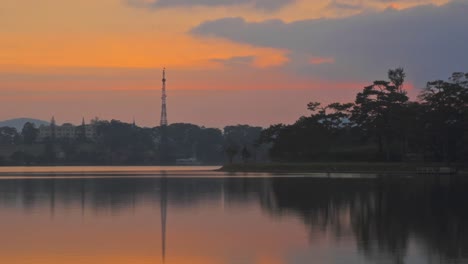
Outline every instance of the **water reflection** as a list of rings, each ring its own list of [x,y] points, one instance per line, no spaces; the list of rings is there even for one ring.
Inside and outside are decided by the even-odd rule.
[[[163,262],[165,262],[166,250],[166,230],[167,210],[167,180],[166,175],[162,175],[161,180],[161,195],[160,202],[161,220],[162,236],[161,234],[162,240],[162,258]]]
[[[0,215],[3,223],[0,230],[8,239],[9,246],[0,248],[0,262],[5,263],[41,263],[38,259],[32,262],[19,258],[13,253],[23,250],[33,256],[37,254],[44,263],[76,263],[63,257],[86,256],[87,263],[174,263],[271,263],[463,263],[468,261],[468,234],[466,225],[468,219],[466,181],[462,179],[414,179],[410,178],[394,179],[260,178],[174,178],[165,175],[155,178],[10,179],[0,181]],[[42,234],[22,232],[41,229]],[[62,256],[54,256],[52,252],[61,250]]]

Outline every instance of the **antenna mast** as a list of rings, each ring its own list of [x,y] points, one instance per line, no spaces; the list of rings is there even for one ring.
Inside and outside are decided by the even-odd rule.
[[[166,84],[165,67],[163,70],[162,89],[162,98],[161,96],[162,102],[161,116],[160,125],[162,127],[164,127],[168,125],[167,117],[166,98],[167,98],[166,91]]]

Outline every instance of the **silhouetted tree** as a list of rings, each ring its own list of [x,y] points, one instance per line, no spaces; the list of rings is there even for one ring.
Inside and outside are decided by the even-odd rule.
[[[35,126],[33,123],[27,122],[23,127],[21,132],[23,139],[26,144],[33,144],[36,140],[39,133],[39,131]]]
[[[219,164],[219,163],[223,162],[223,143],[224,139],[222,133],[220,129],[212,128],[201,128],[198,134],[196,142],[196,150],[197,158],[201,161],[205,163],[215,163]]]
[[[287,126],[281,124],[272,126],[262,131],[259,141],[264,144],[272,144],[270,151],[271,158],[278,161],[307,161],[319,159],[335,145],[338,137],[347,132],[352,126],[349,119],[353,104],[349,103],[345,104],[333,103],[323,107],[317,102],[310,102],[307,107],[311,111],[311,115],[301,117],[295,124]]]
[[[176,159],[194,157],[205,163],[221,163],[227,159],[231,164],[239,153],[242,160],[246,162],[253,156],[257,161],[257,153],[263,154],[261,160],[288,161],[374,161],[379,160],[394,161],[416,159],[451,162],[468,160],[468,73],[455,73],[446,81],[439,80],[428,83],[425,89],[420,93],[419,101],[410,101],[404,89],[405,73],[402,67],[388,71],[388,81],[375,81],[358,93],[354,103],[333,103],[326,105],[314,101],[306,105],[311,114],[301,117],[292,125],[276,124],[265,129],[246,125],[226,126],[223,132],[219,129],[201,127],[193,124],[179,123],[169,125],[164,127],[142,128],[116,120],[106,121],[95,119],[91,122],[96,131],[96,137],[92,140],[81,140],[85,132],[84,126],[76,127],[78,135],[76,139],[51,138],[39,144],[44,146],[44,152],[39,161],[49,164],[57,162],[57,153],[66,155],[60,155],[60,162],[87,164],[136,164],[171,163]],[[0,144],[18,144],[18,134],[13,128],[0,128]],[[26,144],[33,144],[38,136],[38,130],[32,123],[26,123],[21,132],[23,140]],[[29,154],[27,148],[20,149],[26,153],[16,153],[13,159],[15,163],[25,163],[24,154]]]
[[[238,147],[232,143],[225,148],[225,153],[227,154],[229,161],[230,164],[232,164],[235,156],[238,154]]]
[[[247,163],[251,157],[252,156],[250,152],[247,148],[248,147],[244,146],[241,153],[242,159],[244,163]]]
[[[47,164],[52,164],[55,162],[56,162],[57,157],[57,153],[55,143],[53,139],[47,139],[45,143],[44,150],[42,157],[43,161]]]
[[[418,98],[421,99],[425,114],[424,116],[426,140],[425,144],[434,155],[436,160],[441,161],[454,161],[463,156],[467,156],[468,135],[468,73],[454,73],[448,82],[440,80],[429,82]]]
[[[32,155],[23,151],[16,151],[10,155],[10,159],[13,164],[16,165],[30,165],[34,160],[36,158]]]
[[[388,74],[390,81],[375,81],[372,85],[365,87],[363,91],[357,94],[353,111],[352,120],[370,137],[375,136],[377,139],[380,153],[385,153],[385,160],[390,161],[392,153],[392,147],[396,139],[402,141],[405,136],[400,133],[405,130],[400,126],[403,124],[402,119],[406,105],[409,99],[406,93],[403,89],[404,80],[406,76],[402,67],[394,70],[390,70]]]
[[[238,125],[236,126],[226,126],[224,129],[224,137],[226,142],[231,142],[237,145],[242,146],[244,145],[249,146],[253,145],[259,137],[261,133],[262,129],[261,127],[254,127],[246,125]]]
[[[140,164],[152,161],[146,159],[150,152],[156,149],[151,129],[144,129],[135,127],[131,124],[126,123],[116,120],[111,120],[110,122],[104,121],[99,121],[95,123],[97,134],[97,141],[96,143],[99,148],[100,154],[106,161],[107,163],[114,164]]]
[[[312,113],[310,117],[315,120],[322,125],[331,132],[345,128],[351,126],[350,119],[352,108],[354,105],[351,103],[343,103],[345,104],[337,103],[333,103],[328,105],[324,107],[321,107],[321,103],[316,102],[312,102],[308,104],[308,108]]]
[[[14,145],[15,144],[19,143],[20,136],[18,133],[15,128],[9,127],[0,127],[0,144]]]

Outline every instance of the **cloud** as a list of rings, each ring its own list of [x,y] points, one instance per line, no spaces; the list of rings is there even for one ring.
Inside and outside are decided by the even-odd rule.
[[[403,65],[419,86],[430,79],[444,78],[454,71],[466,71],[468,67],[468,54],[466,50],[468,43],[468,36],[465,32],[468,24],[468,2],[455,1],[442,6],[426,5],[400,10],[389,9],[382,11],[362,14],[340,19],[318,19],[304,20],[287,23],[280,20],[269,20],[258,22],[249,22],[241,18],[226,18],[205,22],[190,30],[191,34],[202,37],[214,37],[256,46],[273,48],[290,51],[290,62],[287,67],[296,72],[336,79],[358,78],[358,80],[366,79],[385,78],[386,69]],[[335,64],[319,65],[310,65],[309,57],[334,58]]]
[[[154,8],[186,7],[212,7],[227,6],[248,5],[260,10],[269,11],[274,11],[280,9],[285,6],[296,2],[296,0],[127,0],[130,5],[141,7]]]
[[[254,62],[256,58],[254,57],[256,56],[237,56],[233,57],[225,59],[212,59],[209,61],[221,64],[226,67],[248,66],[251,66]]]
[[[327,9],[342,10],[361,11],[367,9],[373,9],[378,10],[387,7],[400,7],[404,8],[430,4],[437,4],[446,3],[450,0],[329,0],[329,4],[327,5]],[[458,0],[461,1],[466,1],[464,0]]]
[[[323,64],[331,64],[335,63],[335,59],[330,57],[313,57],[309,59],[310,64],[313,64],[318,65]]]
[[[354,2],[339,0],[333,0],[328,4],[327,8],[329,9],[348,10],[356,11],[357,10],[361,10],[363,7],[362,1],[356,2],[354,0]]]
[[[235,68],[258,68],[262,69],[278,67],[288,62],[288,58],[280,52],[268,52],[262,55],[258,54],[255,56],[236,56],[228,58],[220,58],[210,59],[209,62],[215,63],[224,67]]]

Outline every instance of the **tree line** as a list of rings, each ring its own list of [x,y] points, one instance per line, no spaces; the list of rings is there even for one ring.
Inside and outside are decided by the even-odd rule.
[[[116,120],[107,121],[93,120],[96,135],[94,139],[85,138],[85,126],[78,126],[77,131],[84,130],[74,139],[47,139],[38,143],[38,129],[31,123],[26,123],[20,133],[13,128],[5,127],[0,128],[0,164],[14,165],[73,164],[114,165],[118,164],[137,165],[173,164],[179,159],[191,158],[203,164],[212,164],[273,161],[282,162],[339,161],[388,161],[464,162],[468,160],[468,73],[455,73],[447,80],[430,81],[421,91],[416,100],[410,100],[404,87],[406,74],[402,68],[388,70],[388,80],[378,80],[365,87],[356,96],[354,102],[324,104],[317,102],[311,102],[307,105],[310,115],[301,117],[292,125],[276,124],[265,129],[246,125],[227,126],[223,130],[184,123],[172,124],[166,127],[143,128]]]
[[[10,127],[0,127],[0,165],[50,165],[61,164],[84,165],[143,165],[176,164],[178,159],[192,159],[199,164],[222,164],[230,160],[234,162],[241,162],[241,154],[245,161],[256,159],[266,159],[266,151],[263,149],[263,155],[258,154],[259,148],[253,148],[263,128],[244,125],[227,126],[223,130],[216,128],[208,128],[186,123],[176,123],[164,127],[145,128],[115,120],[108,121],[102,120],[94,120],[93,124],[96,135],[92,138],[86,138],[84,126],[76,126],[77,136],[73,138],[47,138],[42,140],[38,140],[39,130],[33,123],[26,123],[20,132]]]
[[[277,124],[263,130],[259,142],[270,145],[270,157],[276,161],[312,161],[316,160],[339,161],[413,161],[448,162],[467,161],[468,157],[468,73],[455,72],[448,80],[439,80],[428,82],[426,86],[419,94],[417,100],[410,100],[404,87],[406,75],[402,68],[388,70],[388,80],[376,80],[357,94],[354,103],[335,103],[324,105],[318,102],[308,103],[309,116],[302,116],[292,125]]]

